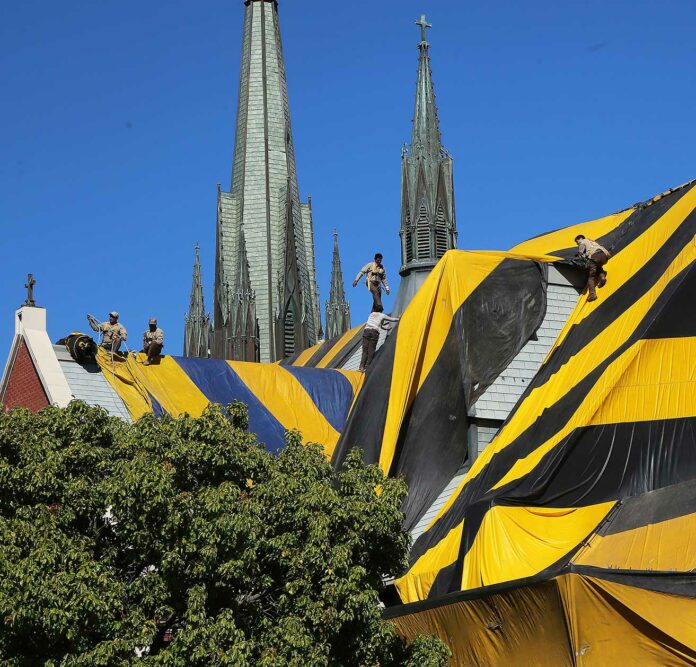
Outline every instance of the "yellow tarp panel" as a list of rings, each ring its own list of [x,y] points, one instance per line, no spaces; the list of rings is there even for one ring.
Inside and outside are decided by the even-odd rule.
[[[319,343],[303,351],[297,358],[293,363],[293,365],[300,366],[304,366],[306,363],[323,344]]]
[[[534,576],[559,560],[592,533],[616,503],[608,502],[592,506],[577,508],[547,508],[496,506],[487,512],[471,548],[463,560],[462,591]],[[404,604],[425,599],[439,570],[455,562],[459,553],[463,524],[459,524],[447,536],[420,558],[406,576],[396,580],[395,585]]]
[[[696,600],[619,584],[600,579],[576,575],[567,575],[557,579],[565,610],[571,638],[571,648],[579,665],[583,667],[605,667],[609,665],[623,665],[679,666],[696,664]]]
[[[594,220],[563,228],[525,241],[513,247],[510,251],[521,254],[550,254],[560,249],[574,247],[574,239],[578,234],[582,234],[589,238],[596,239],[605,235],[614,229],[633,213],[634,209],[630,209]]]
[[[464,559],[462,590],[471,589],[534,576],[552,565],[574,548],[591,533],[606,516],[615,503],[610,502],[586,507],[561,509],[555,508],[513,507],[496,506],[487,512],[473,545]]]
[[[696,338],[676,338],[641,340],[636,345],[635,354],[632,362],[613,386],[611,392],[598,408],[590,420],[590,424],[608,424],[620,422],[683,418],[696,415]]]
[[[419,635],[434,634],[447,644],[452,652],[451,666],[456,667],[571,667],[576,664],[570,649],[562,606],[555,582],[546,582],[539,585],[526,587],[499,594],[494,594],[474,600],[443,604],[427,610],[404,614],[392,619],[400,635],[410,641]]]
[[[621,532],[605,535],[593,535],[588,544],[573,559],[574,565],[599,567],[609,569],[645,571],[680,572],[696,571],[696,514],[686,515],[645,525]]]
[[[105,377],[123,401],[131,417],[134,421],[146,414],[152,412],[152,404],[148,394],[144,380],[138,374],[134,374],[129,362],[130,355],[124,357],[110,354],[100,347],[96,359]]]
[[[442,602],[426,609],[410,611],[406,606],[403,614],[391,618],[399,634],[409,641],[421,634],[434,634],[448,644],[453,654],[452,667],[557,667],[563,665],[578,667],[639,666],[683,666],[696,664],[696,599],[671,595],[576,574],[568,574],[546,582],[511,589],[470,600]]]

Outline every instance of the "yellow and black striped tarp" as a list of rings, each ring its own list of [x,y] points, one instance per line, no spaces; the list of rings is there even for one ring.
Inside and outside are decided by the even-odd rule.
[[[280,365],[313,368],[341,368],[347,359],[360,347],[364,324],[353,328],[338,337],[321,342],[286,359],[280,360]]]
[[[388,475],[405,477],[410,488],[405,508],[407,528],[413,526],[445,487],[466,457],[466,435],[469,425],[467,410],[510,362],[541,324],[546,310],[547,264],[559,258],[529,253],[449,251],[434,268],[407,308],[375,359],[334,453],[333,462],[339,467],[352,447],[361,447],[368,462],[378,463]]]
[[[584,230],[613,253],[607,267],[610,279],[595,303],[581,298],[543,365],[505,423],[423,535],[413,545],[410,570],[397,583],[403,601],[411,601],[537,575],[569,556],[620,499],[696,477],[696,439],[692,433],[696,414],[696,381],[692,372],[696,359],[696,314],[691,306],[696,292],[696,241],[696,191],[692,183],[650,202],[607,218],[539,237],[513,249],[518,252],[545,252],[557,256],[570,256],[573,237]],[[501,553],[496,539],[516,525],[527,535],[523,557]]]
[[[434,632],[450,643],[457,665],[537,664],[541,665],[696,664],[696,318],[696,186],[692,182],[622,212],[534,238],[513,248],[514,253],[544,254],[569,260],[575,253],[573,238],[581,233],[609,249],[608,282],[593,303],[582,295],[542,366],[495,437],[412,548],[408,570],[395,584],[403,604],[387,611],[405,637]]]

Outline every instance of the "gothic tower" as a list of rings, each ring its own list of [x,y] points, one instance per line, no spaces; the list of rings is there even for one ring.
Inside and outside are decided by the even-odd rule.
[[[424,15],[417,23],[421,29],[416,97],[410,152],[404,147],[402,155],[401,244],[401,280],[394,310],[394,314],[401,314],[430,271],[446,251],[455,247],[457,238],[455,214],[452,159],[442,146],[430,62],[427,29],[431,27]]]
[[[189,310],[185,317],[184,356],[191,357],[209,357],[209,351],[211,330],[210,323],[210,316],[205,311],[204,297],[198,246],[196,243],[192,285]]]
[[[245,9],[235,145],[230,193],[218,190],[213,352],[214,357],[271,362],[314,344],[320,335],[318,292],[315,277],[312,205],[300,202],[290,117],[286,78],[279,23],[277,0],[245,0]]]
[[[334,229],[334,246],[329,300],[326,304],[326,339],[328,340],[340,336],[351,328],[350,307],[346,299],[339,252],[337,232]]]

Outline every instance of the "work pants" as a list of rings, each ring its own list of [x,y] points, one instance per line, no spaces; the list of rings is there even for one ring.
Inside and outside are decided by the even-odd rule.
[[[362,356],[360,366],[360,370],[365,370],[371,364],[379,339],[379,332],[375,329],[365,329],[363,334],[362,351]]]
[[[598,249],[589,259],[589,272],[587,284],[588,294],[596,296],[595,288],[598,286],[601,287],[606,283],[607,272],[602,267],[608,260],[608,258],[604,252]]]
[[[383,307],[381,296],[381,283],[378,281],[371,281],[369,284],[369,289],[372,295],[373,299],[373,306],[372,311],[375,312],[376,306]]]
[[[121,346],[123,340],[117,338],[112,341],[105,341],[101,343],[101,347],[109,353],[117,353]]]
[[[143,351],[146,353],[148,361],[151,361],[158,357],[161,353],[163,346],[162,344],[154,342],[144,343]]]

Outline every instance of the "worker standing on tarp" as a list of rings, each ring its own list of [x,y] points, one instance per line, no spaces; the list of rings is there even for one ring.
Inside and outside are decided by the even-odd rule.
[[[375,305],[372,312],[369,316],[363,333],[362,352],[362,356],[359,370],[364,373],[371,363],[379,340],[380,330],[391,330],[391,324],[397,322],[399,318],[394,318],[383,314],[383,307],[380,305]]]
[[[91,315],[87,316],[90,327],[95,331],[102,333],[102,339],[100,346],[110,353],[118,352],[122,343],[126,341],[127,337],[127,332],[124,326],[118,322],[119,317],[119,313],[112,310],[109,314],[109,321],[100,323]]]
[[[149,329],[143,335],[143,351],[147,356],[144,365],[150,365],[152,361],[158,358],[164,346],[164,333],[162,329],[158,328],[156,318],[149,318]]]
[[[353,287],[356,287],[362,276],[366,275],[366,284],[372,295],[373,299],[373,312],[376,311],[376,306],[383,307],[381,296],[382,287],[384,287],[387,295],[391,294],[387,279],[386,271],[382,263],[383,256],[380,252],[374,255],[374,261],[365,265],[360,271],[353,282]]]
[[[595,241],[591,240],[580,234],[575,239],[578,249],[579,256],[587,262],[589,271],[588,281],[586,287],[588,291],[588,297],[587,301],[593,301],[597,299],[596,288],[602,288],[606,284],[607,278],[607,273],[603,268],[609,259],[610,255],[609,251]]]

